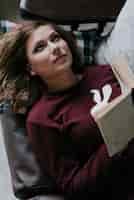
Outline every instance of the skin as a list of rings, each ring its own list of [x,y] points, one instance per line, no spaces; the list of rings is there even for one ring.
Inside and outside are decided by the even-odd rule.
[[[78,77],[72,71],[71,64],[72,66],[72,55],[70,50],[66,41],[62,39],[60,35],[54,29],[51,25],[44,25],[39,27],[34,31],[33,31],[29,38],[27,42],[26,49],[27,47],[27,55],[30,66],[30,71],[31,75],[36,75],[40,76],[42,80],[46,83],[47,83],[49,90],[55,91],[59,90],[63,90],[70,87],[78,82]]]

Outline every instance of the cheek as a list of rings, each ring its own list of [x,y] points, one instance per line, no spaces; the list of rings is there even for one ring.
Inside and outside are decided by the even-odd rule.
[[[35,66],[40,66],[45,65],[49,63],[49,56],[47,55],[41,54],[36,56],[31,60],[31,64]]]
[[[68,55],[70,61],[72,64],[72,60],[73,60],[71,51],[67,44],[68,43],[64,43],[63,49],[65,50]]]
[[[43,79],[46,78],[46,79],[50,77],[49,76],[55,71],[53,71],[54,69],[52,63],[51,65],[50,57],[48,58],[49,57],[45,58],[44,55],[42,58],[42,55],[39,59],[39,57],[33,60],[32,68],[34,73],[35,71],[35,74],[41,77],[43,77]]]
[[[72,54],[69,48],[68,49],[68,54],[70,65],[72,65],[73,61],[73,59]]]

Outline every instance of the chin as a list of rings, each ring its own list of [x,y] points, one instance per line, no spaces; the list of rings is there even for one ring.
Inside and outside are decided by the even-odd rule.
[[[63,71],[61,72],[67,71],[72,68],[68,65],[66,65],[62,66],[64,65],[60,66],[57,68],[57,71]]]

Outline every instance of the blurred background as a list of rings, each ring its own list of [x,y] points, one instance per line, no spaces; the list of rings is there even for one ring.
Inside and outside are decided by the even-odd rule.
[[[0,125],[0,199],[5,200],[16,200],[16,199],[14,195],[12,190],[11,181],[8,164],[7,156],[5,150],[3,138],[1,126],[1,123]],[[0,0],[0,20],[18,21],[19,17],[18,9],[19,7],[19,0]]]
[[[19,0],[0,0],[0,20],[5,20],[3,19],[9,20],[14,20],[12,21],[17,20],[19,19],[18,9],[19,7]]]
[[[9,170],[8,164],[7,157],[5,150],[3,138],[1,126],[1,123],[0,126],[0,199],[5,200],[16,200],[16,199],[13,193],[12,188],[10,175]]]

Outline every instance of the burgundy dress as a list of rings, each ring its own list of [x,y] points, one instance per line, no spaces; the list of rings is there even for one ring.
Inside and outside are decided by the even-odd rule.
[[[109,66],[103,65],[105,66],[95,66],[87,68],[84,71],[82,80],[75,86],[65,91],[56,93],[50,93],[46,90],[39,101],[35,104],[29,113],[27,120],[27,125],[28,135],[33,146],[36,156],[41,168],[47,172],[53,179],[56,183],[58,190],[69,197],[76,197],[80,199],[101,198],[110,200],[111,199],[128,199],[133,190],[130,183],[130,177],[133,181],[134,174],[130,170],[132,171],[133,162],[132,155],[129,157],[127,149],[124,154],[115,155],[111,159],[108,155],[107,150],[100,132],[95,122],[90,113],[92,108],[96,105],[95,98],[95,93],[91,91],[95,90],[99,96],[101,101],[105,100],[104,88],[108,86],[113,91],[108,100],[110,101],[121,93],[120,87]],[[109,194],[107,197],[107,191]]]

